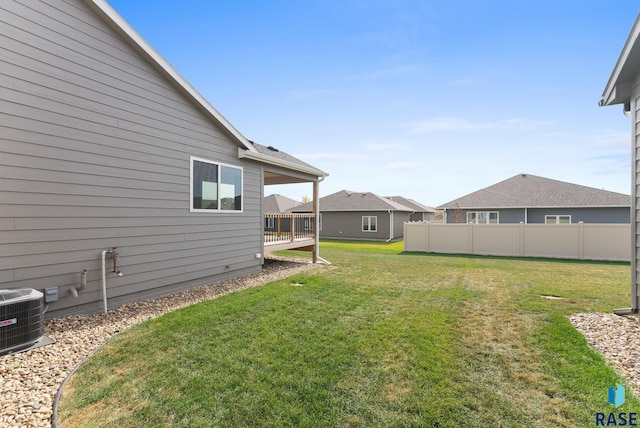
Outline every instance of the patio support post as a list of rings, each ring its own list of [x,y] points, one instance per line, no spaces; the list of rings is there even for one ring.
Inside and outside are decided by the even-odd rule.
[[[314,226],[313,230],[315,243],[312,250],[312,262],[317,264],[319,256],[319,181],[317,180],[313,182],[313,204]]]

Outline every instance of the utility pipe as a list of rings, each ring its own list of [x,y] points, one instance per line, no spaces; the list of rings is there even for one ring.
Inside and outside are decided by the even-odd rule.
[[[394,222],[393,211],[389,210],[388,210],[390,226],[389,233],[389,239],[384,242],[388,242],[387,243],[393,240],[394,225],[393,222]]]
[[[78,291],[81,291],[85,289],[87,280],[87,274],[88,270],[84,268],[81,272],[81,274],[80,287],[70,287],[69,290],[73,297],[76,298],[78,297]]]
[[[111,251],[107,250],[103,250],[102,253],[102,287],[103,295],[104,313],[107,313],[108,307],[107,301],[107,297],[106,274],[106,255],[107,253],[111,254]]]

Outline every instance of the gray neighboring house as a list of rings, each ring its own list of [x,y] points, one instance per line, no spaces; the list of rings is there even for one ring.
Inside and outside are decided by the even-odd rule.
[[[384,197],[368,192],[363,193],[343,190],[333,194],[320,198],[320,230],[319,237],[324,238],[378,240],[385,240],[403,239],[403,223],[410,221],[410,215],[414,213],[412,209]],[[289,210],[295,213],[311,212],[312,206],[310,202]]]
[[[221,115],[103,0],[3,0],[0,4],[0,250],[0,289],[31,288],[49,291],[48,318],[75,313],[90,313],[135,301],[261,271],[265,249],[262,206],[265,184],[312,183],[314,195],[326,173],[282,152],[250,142]]]
[[[278,194],[273,194],[268,196],[264,197],[263,204],[263,211],[265,215],[264,222],[264,229],[267,233],[279,231],[283,231],[287,232],[291,231],[291,218],[288,216],[278,214],[285,214],[295,207],[303,203]],[[309,230],[309,225],[307,225],[307,230]],[[302,226],[304,229],[304,224]]]
[[[263,205],[263,209],[264,213],[284,213],[292,209],[297,206],[302,204],[302,202],[277,194],[272,194],[264,197]]]
[[[428,207],[412,199],[407,198],[400,196],[388,196],[384,197],[390,200],[405,206],[412,209],[414,211],[410,216],[410,221],[425,221],[432,222],[436,220],[436,216],[439,212],[436,208]]]
[[[489,224],[508,223],[544,223],[548,224],[561,223],[630,223],[630,196],[622,194],[537,176],[529,174],[519,174],[513,177],[449,202],[437,208],[445,210],[444,223],[485,223]]]
[[[638,313],[640,305],[640,288],[638,282],[638,269],[640,265],[640,240],[638,234],[639,230],[640,214],[638,201],[640,180],[638,165],[640,161],[640,128],[637,124],[640,120],[640,16],[638,14],[606,85],[599,103],[600,106],[622,105],[622,112],[631,119],[631,134],[630,139],[632,151],[631,164],[632,182],[631,209],[633,221],[631,223],[631,247],[633,256],[631,262],[631,307],[617,310],[616,313]]]

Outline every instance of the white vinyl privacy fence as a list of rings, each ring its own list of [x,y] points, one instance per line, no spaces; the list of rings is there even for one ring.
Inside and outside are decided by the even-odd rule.
[[[468,254],[525,257],[539,257],[594,260],[630,261],[631,253],[631,233],[629,224],[473,224],[438,224],[422,222],[404,223],[404,251],[458,254]]]

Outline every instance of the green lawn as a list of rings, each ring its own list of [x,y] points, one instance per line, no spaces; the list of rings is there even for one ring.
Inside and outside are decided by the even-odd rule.
[[[611,311],[615,307],[628,306],[630,273],[628,264],[413,254],[402,253],[402,243],[325,242],[321,246],[322,256],[334,265],[179,310],[135,327],[118,336],[85,363],[68,384],[59,408],[61,426],[168,427],[250,426],[363,427],[504,427],[595,426],[595,412],[637,411],[640,402],[629,393],[625,405],[617,409],[607,403],[607,387],[623,381],[571,326],[567,316],[577,312]],[[559,300],[542,299],[540,295],[559,295]]]

